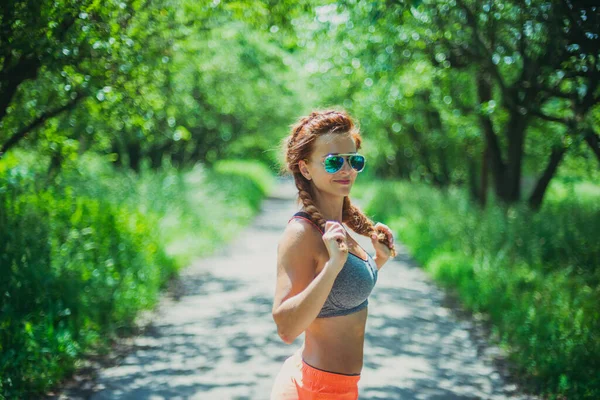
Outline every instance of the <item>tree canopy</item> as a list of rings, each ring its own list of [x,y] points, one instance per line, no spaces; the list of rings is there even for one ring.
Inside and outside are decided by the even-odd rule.
[[[596,6],[574,1],[504,1],[432,0],[408,2],[325,1],[279,2],[153,0],[122,2],[37,2],[21,0],[4,3],[0,23],[0,154],[16,146],[34,149],[50,156],[49,174],[54,176],[65,162],[88,150],[105,154],[117,165],[138,170],[143,161],[158,169],[165,160],[180,166],[201,162],[209,164],[226,154],[234,157],[257,158],[274,165],[277,159],[277,143],[294,119],[315,106],[341,104],[360,119],[366,134],[376,140],[368,144],[375,170],[379,175],[425,180],[442,187],[452,184],[467,184],[474,198],[484,205],[489,185],[497,197],[510,204],[526,198],[533,208],[539,207],[549,183],[564,162],[582,170],[599,169],[590,159],[600,160],[599,53],[600,16]]]

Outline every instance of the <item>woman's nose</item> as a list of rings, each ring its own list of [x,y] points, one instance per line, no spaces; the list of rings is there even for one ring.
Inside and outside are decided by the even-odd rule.
[[[341,167],[340,171],[343,172],[351,173],[353,170],[348,159],[346,158],[344,158],[344,162],[342,168]]]

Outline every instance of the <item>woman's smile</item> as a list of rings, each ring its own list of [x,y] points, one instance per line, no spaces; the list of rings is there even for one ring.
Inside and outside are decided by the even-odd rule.
[[[348,185],[352,182],[349,180],[334,180],[334,182],[339,183],[344,185]]]

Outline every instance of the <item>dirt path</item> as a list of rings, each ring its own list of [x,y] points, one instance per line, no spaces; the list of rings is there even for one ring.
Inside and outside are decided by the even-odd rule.
[[[178,301],[166,295],[153,317],[151,327],[132,341],[131,352],[115,366],[101,370],[90,389],[68,389],[59,398],[121,399],[246,399],[259,400],[268,398],[273,379],[285,358],[301,345],[302,337],[289,347],[278,338],[270,313],[275,277],[276,245],[286,223],[296,209],[293,184],[281,182],[277,197],[265,200],[262,211],[253,224],[225,249],[211,257],[197,261],[182,273]],[[465,317],[413,262],[403,247],[399,246],[399,255],[384,267],[370,300],[365,349],[365,363],[359,387],[361,400],[387,399],[532,399],[518,392],[516,385],[507,382],[504,364],[493,360],[502,357],[497,349],[486,346],[479,327],[470,319]],[[370,240],[353,235],[365,249],[371,250]]]

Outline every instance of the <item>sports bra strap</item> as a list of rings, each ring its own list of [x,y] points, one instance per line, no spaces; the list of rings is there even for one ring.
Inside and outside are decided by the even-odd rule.
[[[301,218],[306,220],[312,224],[314,226],[322,233],[324,233],[324,231],[316,224],[311,219],[309,214],[303,211],[299,211],[293,215],[288,222],[288,223],[294,218]]]

